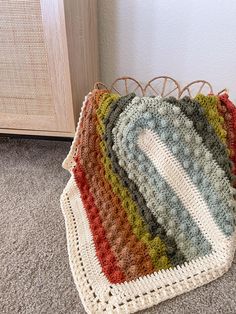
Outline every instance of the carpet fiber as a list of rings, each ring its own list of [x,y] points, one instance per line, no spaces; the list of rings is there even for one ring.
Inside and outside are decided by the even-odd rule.
[[[71,275],[67,253],[64,221],[59,202],[60,195],[69,177],[69,173],[61,168],[61,164],[68,152],[70,146],[69,142],[37,140],[0,138],[0,241],[0,313],[12,314],[17,313],[48,313],[59,314],[85,313]],[[209,284],[191,292],[167,301],[153,308],[139,313],[156,313],[163,314],[174,313],[178,314],[203,313],[236,313],[236,266],[234,261],[233,266],[224,276]]]

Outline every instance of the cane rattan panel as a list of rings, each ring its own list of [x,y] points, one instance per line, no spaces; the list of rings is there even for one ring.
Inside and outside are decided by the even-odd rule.
[[[0,87],[0,113],[5,113],[33,115],[54,115],[54,110],[52,102],[52,95],[47,56],[44,37],[42,21],[41,9],[39,0],[23,1],[0,1],[1,5],[0,16],[0,62],[1,74],[0,78],[1,82]]]

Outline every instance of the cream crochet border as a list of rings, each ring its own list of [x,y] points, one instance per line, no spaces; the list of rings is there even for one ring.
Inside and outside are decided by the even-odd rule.
[[[72,172],[74,164],[73,156],[76,154],[78,138],[78,131],[81,119],[80,117],[75,137],[68,155],[63,163],[63,167],[71,172],[71,177],[63,192],[61,199],[61,206],[65,219],[67,238],[67,242],[70,264],[76,286],[83,304],[88,313],[132,313],[155,305],[165,300],[196,288],[209,282],[219,277],[227,271],[231,265],[234,256],[235,238],[235,234],[227,240],[224,236],[223,242],[219,243],[211,231],[211,226],[215,230],[222,240],[222,234],[218,227],[211,218],[209,227],[206,223],[206,217],[198,214],[197,209],[193,209],[193,215],[198,215],[197,221],[201,230],[214,245],[215,251],[208,256],[203,257],[172,269],[160,271],[151,275],[143,277],[133,281],[120,284],[111,284],[107,279],[103,273],[99,262],[97,258],[93,240],[85,210],[81,201],[80,194],[75,182]],[[149,151],[155,159],[153,152],[153,146]],[[87,96],[81,112],[81,117],[86,102]],[[154,164],[161,161],[154,160]]]

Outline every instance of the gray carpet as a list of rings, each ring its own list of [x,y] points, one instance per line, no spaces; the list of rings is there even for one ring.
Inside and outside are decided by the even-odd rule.
[[[64,221],[59,202],[60,195],[69,177],[67,172],[61,168],[61,164],[69,149],[70,143],[53,141],[0,138],[0,277],[0,312],[9,314],[22,313],[62,314],[85,313],[82,306],[72,278],[68,262]],[[216,281],[189,293],[167,301],[153,308],[139,313],[179,314],[202,313],[236,313],[236,266],[234,263],[229,272]]]

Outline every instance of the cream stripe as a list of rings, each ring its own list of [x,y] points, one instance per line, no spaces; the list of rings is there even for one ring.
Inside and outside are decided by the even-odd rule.
[[[214,250],[224,250],[229,246],[229,241],[217,226],[206,203],[197,189],[191,181],[188,175],[179,162],[169,150],[165,144],[161,140],[157,133],[147,129],[145,129],[140,134],[138,138],[138,145],[151,160],[157,170],[174,190],[179,197],[185,207],[189,212],[198,225],[202,232],[213,246]]]

